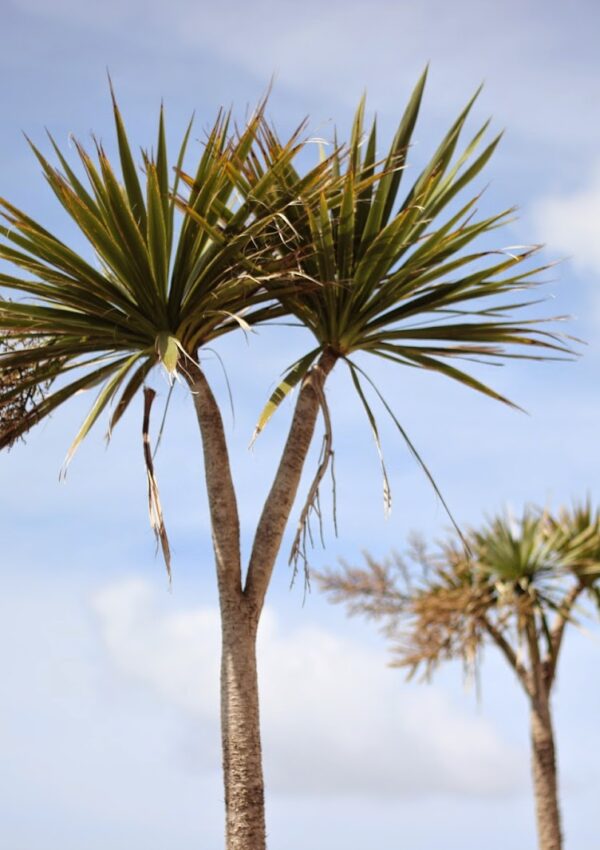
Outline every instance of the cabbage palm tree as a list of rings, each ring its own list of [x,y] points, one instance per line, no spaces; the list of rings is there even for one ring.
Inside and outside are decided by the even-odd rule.
[[[477,154],[486,124],[457,158],[454,154],[472,103],[463,111],[403,200],[398,193],[424,88],[425,74],[413,93],[387,155],[378,160],[375,123],[363,145],[364,102],[358,108],[350,141],[309,171],[298,170],[295,156],[302,146],[298,134],[282,144],[260,109],[242,132],[230,130],[228,115],[217,118],[194,175],[182,172],[188,129],[175,166],[175,185],[170,185],[162,114],[155,155],[143,153],[143,182],[139,177],[116,103],[114,107],[122,173],[118,176],[98,144],[96,165],[80,144],[76,146],[88,182],[85,186],[53,141],[58,170],[34,147],[51,189],[89,240],[98,263],[91,264],[7,201],[1,201],[7,224],[0,232],[0,256],[29,276],[1,275],[0,285],[32,298],[0,305],[0,330],[21,342],[16,351],[1,355],[0,371],[33,366],[40,371],[0,394],[0,410],[30,385],[55,378],[60,387],[0,433],[0,448],[53,411],[79,390],[100,386],[99,395],[74,442],[67,459],[114,399],[109,428],[114,428],[158,364],[188,384],[200,427],[222,621],[221,714],[228,850],[263,850],[266,844],[255,637],[266,594],[320,411],[325,421],[325,449],[300,517],[292,557],[303,557],[306,528],[331,451],[331,419],[324,392],[325,380],[337,362],[345,362],[378,441],[377,423],[364,390],[365,373],[351,357],[357,352],[370,352],[403,365],[438,371],[499,400],[500,395],[451,363],[456,360],[521,356],[540,358],[566,350],[555,334],[541,329],[531,317],[515,322],[509,317],[525,305],[500,298],[531,283],[534,270],[520,268],[531,252],[507,253],[467,247],[508,219],[508,212],[474,221],[476,197],[453,203],[484,167],[498,142],[495,138]],[[315,339],[306,354],[290,367],[258,420],[257,434],[293,386],[299,390],[288,436],[258,523],[248,565],[242,565],[237,501],[220,409],[202,368],[203,351],[223,334],[259,324],[281,316],[309,330]],[[151,515],[168,565],[170,558],[145,427]],[[146,386],[144,421],[147,425],[154,392]],[[173,220],[181,212],[179,230]]]
[[[480,530],[467,533],[468,553],[461,539],[454,535],[432,556],[421,546],[413,547],[413,555],[425,570],[415,579],[400,560],[381,563],[368,558],[365,568],[344,567],[340,572],[330,571],[319,576],[320,584],[335,602],[345,603],[353,614],[362,614],[382,622],[392,648],[392,665],[408,669],[410,677],[421,668],[428,677],[444,660],[459,659],[471,671],[485,643],[495,644],[513,671],[529,702],[532,768],[540,850],[561,850],[562,842],[551,698],[566,627],[591,610],[579,605],[586,596],[600,608],[600,514],[587,504],[552,516],[543,511],[526,510],[519,521],[503,517],[493,519]]]
[[[174,164],[175,176],[171,183],[162,108],[155,153],[142,152],[142,177],[135,162],[118,106],[112,97],[121,171],[117,173],[98,142],[95,159],[76,141],[81,177],[50,137],[59,166],[55,167],[31,144],[51,189],[88,241],[93,261],[79,254],[7,200],[0,199],[5,225],[0,228],[0,257],[22,274],[0,274],[0,286],[19,295],[17,299],[0,301],[0,448],[6,447],[80,391],[99,387],[98,395],[68,451],[65,464],[112,401],[109,435],[140,391],[144,391],[144,453],[147,465],[150,517],[170,575],[171,559],[149,444],[149,421],[154,392],[147,384],[155,367],[165,368],[172,381],[178,374],[190,385],[202,430],[223,624],[222,725],[229,848],[264,845],[263,797],[253,636],[249,634],[250,608],[243,598],[239,546],[239,526],[220,411],[200,366],[202,352],[227,332],[243,330],[283,313],[270,291],[293,282],[298,262],[293,250],[274,250],[286,236],[275,222],[285,214],[284,192],[278,191],[279,203],[270,187],[285,164],[302,146],[295,134],[286,145],[271,150],[264,136],[264,103],[241,132],[230,129],[230,115],[220,113],[208,135],[194,175],[181,172],[192,124],[187,129]],[[308,171],[295,195],[329,182],[326,164]],[[51,384],[54,391],[40,396],[40,390]]]
[[[470,99],[415,180],[402,193],[411,144],[427,77],[426,70],[416,85],[387,153],[379,159],[376,119],[366,130],[364,97],[356,110],[349,145],[340,149],[336,142],[329,161],[333,188],[314,193],[286,210],[292,229],[290,240],[304,258],[301,272],[318,285],[289,288],[277,295],[279,302],[313,338],[314,344],[287,372],[258,420],[256,433],[260,432],[285,396],[310,373],[315,363],[327,373],[337,361],[348,368],[354,389],[370,423],[382,466],[386,511],[392,502],[381,448],[377,420],[365,390],[369,385],[444,503],[431,475],[386,399],[356,360],[356,354],[369,354],[389,362],[441,374],[490,397],[516,407],[512,402],[458,365],[480,360],[497,364],[505,358],[545,359],[568,352],[556,334],[539,327],[543,320],[529,316],[515,321],[514,314],[536,303],[519,297],[516,302],[506,297],[539,284],[533,277],[543,269],[522,267],[536,251],[536,246],[507,250],[485,247],[485,238],[514,218],[514,207],[482,218],[476,209],[481,193],[464,194],[493,155],[502,134],[486,142],[487,120],[457,154],[457,147],[478,93]],[[306,525],[301,520],[291,557],[305,557]],[[286,163],[282,178],[289,193],[300,179],[293,162]],[[268,138],[273,149],[283,149],[273,133]],[[312,504],[309,497],[301,518],[306,519]],[[312,492],[326,467],[326,456]]]

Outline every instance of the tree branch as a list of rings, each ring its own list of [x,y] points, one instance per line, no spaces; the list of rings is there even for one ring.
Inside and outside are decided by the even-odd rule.
[[[219,592],[222,600],[231,599],[232,594],[240,600],[242,592],[240,544],[240,530],[236,495],[232,479],[228,452],[221,414],[213,393],[201,369],[191,358],[186,358],[185,363],[180,365],[180,370],[190,387],[202,436],[205,475],[211,520],[213,545],[215,554]]]
[[[485,615],[482,619],[483,625],[494,642],[503,654],[517,676],[518,679],[529,696],[533,698],[533,692],[529,675],[526,667],[519,660],[517,654],[502,633]]]
[[[555,622],[550,632],[551,638],[551,652],[547,669],[548,685],[549,689],[553,683],[555,678],[558,659],[564,635],[566,625],[569,620],[575,603],[584,588],[580,581],[576,583],[565,597],[557,613]]]
[[[253,543],[244,593],[250,602],[256,617],[260,613],[283,535],[296,495],[305,461],[314,432],[325,380],[337,360],[337,355],[331,350],[325,350],[321,356],[316,366],[312,368],[303,381],[297,401],[289,433],[273,483],[264,505]]]
[[[545,666],[542,660],[539,647],[537,626],[534,615],[527,618],[525,630],[529,651],[531,670],[531,683],[533,692],[532,699],[538,704],[540,700],[544,701],[548,698],[549,689],[546,675]]]

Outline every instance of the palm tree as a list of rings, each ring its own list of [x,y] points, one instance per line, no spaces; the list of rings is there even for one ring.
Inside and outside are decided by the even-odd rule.
[[[181,172],[192,124],[187,128],[176,159],[174,184],[170,184],[164,118],[161,108],[155,154],[141,152],[144,178],[141,182],[118,106],[112,95],[121,173],[118,177],[102,147],[96,142],[96,162],[78,141],[75,145],[87,186],[50,136],[60,168],[56,168],[30,143],[53,192],[89,242],[95,262],[90,262],[5,199],[0,200],[6,225],[1,228],[0,256],[28,276],[0,275],[0,285],[21,295],[19,299],[0,303],[2,350],[0,357],[0,448],[8,446],[79,391],[101,386],[96,399],[69,449],[64,467],[108,405],[115,400],[109,423],[109,435],[139,392],[144,389],[144,443],[151,520],[170,575],[171,557],[149,445],[149,417],[155,392],[146,384],[154,367],[162,366],[172,379],[178,374],[190,385],[202,432],[223,625],[222,722],[228,841],[229,848],[264,846],[263,788],[259,738],[253,612],[243,595],[237,510],[220,412],[200,365],[199,354],[221,336],[279,316],[283,312],[264,285],[270,278],[272,291],[294,282],[297,260],[294,250],[274,250],[273,241],[285,246],[285,232],[275,223],[285,212],[284,192],[278,191],[279,203],[270,187],[282,167],[302,146],[295,133],[286,145],[271,150],[264,136],[264,102],[242,131],[230,130],[231,115],[220,113],[208,135],[194,176]],[[329,181],[326,163],[308,171],[293,196]],[[40,398],[39,390],[52,382],[58,388]]]
[[[412,556],[424,569],[416,580],[400,559],[382,563],[367,557],[364,569],[346,566],[339,572],[331,571],[318,575],[319,583],[335,602],[345,602],[351,614],[360,614],[381,621],[392,648],[392,665],[408,669],[410,677],[421,668],[427,678],[444,660],[459,659],[472,672],[485,643],[496,645],[516,676],[529,702],[532,766],[540,850],[561,850],[562,845],[554,732],[552,720],[551,698],[566,627],[590,609],[578,605],[586,595],[600,608],[600,512],[586,505],[552,515],[527,508],[519,521],[503,517],[494,518],[479,531],[470,531],[467,536],[469,551],[455,534],[432,555],[419,543],[412,545]]]
[[[540,329],[532,318],[513,321],[508,317],[524,303],[504,303],[500,297],[531,284],[535,270],[520,271],[529,254],[464,249],[508,219],[509,212],[474,221],[476,198],[451,205],[489,160],[498,138],[477,154],[487,123],[457,158],[453,155],[473,101],[461,114],[403,200],[398,195],[425,82],[423,74],[409,102],[387,156],[378,161],[375,122],[363,147],[364,101],[358,108],[350,143],[304,173],[294,165],[302,143],[298,132],[283,144],[260,108],[243,131],[229,130],[229,116],[220,114],[209,136],[194,176],[182,172],[189,127],[176,162],[174,186],[169,184],[162,112],[155,155],[143,153],[144,189],[140,181],[118,108],[114,105],[121,169],[119,178],[99,144],[96,164],[79,143],[77,149],[89,186],[85,186],[51,139],[61,169],[56,169],[33,147],[53,191],[89,241],[99,264],[91,264],[11,204],[0,200],[9,225],[1,229],[0,256],[34,279],[1,275],[0,284],[33,299],[0,305],[0,330],[19,341],[18,351],[1,355],[1,371],[34,366],[38,372],[0,395],[0,409],[33,384],[56,378],[60,387],[0,433],[0,449],[80,390],[100,385],[100,392],[68,455],[68,459],[112,400],[117,400],[109,424],[113,429],[158,364],[189,385],[201,432],[222,622],[222,735],[228,850],[263,850],[266,844],[255,637],[265,598],[320,411],[325,421],[324,452],[301,514],[291,557],[305,556],[305,536],[331,450],[331,419],[324,392],[326,378],[339,360],[347,365],[378,442],[377,423],[364,390],[365,373],[350,356],[363,350],[405,365],[441,372],[495,398],[503,397],[449,362],[467,358],[541,357],[566,351],[554,333]],[[258,434],[293,385],[299,390],[287,440],[257,527],[247,568],[242,566],[237,502],[220,408],[201,366],[204,349],[225,333],[286,316],[311,331],[316,341],[285,376],[258,419]],[[153,391],[146,386],[144,419],[151,514],[168,566],[170,556],[147,437]],[[174,215],[182,213],[177,240]]]

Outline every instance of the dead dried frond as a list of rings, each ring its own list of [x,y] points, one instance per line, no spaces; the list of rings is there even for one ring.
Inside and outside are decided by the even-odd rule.
[[[15,353],[24,347],[35,345],[35,341],[19,340],[12,339],[7,333],[0,341],[0,439],[6,436],[6,445],[9,449],[23,434],[22,423],[29,418],[34,423],[35,419],[32,415],[38,402],[43,400],[45,391],[49,388],[49,381],[36,382],[36,366],[10,365],[4,365],[3,360],[4,355]]]
[[[335,474],[333,466],[334,451],[333,446],[333,435],[331,417],[325,394],[322,387],[317,382],[314,389],[319,395],[319,401],[324,421],[324,432],[322,446],[318,466],[299,517],[296,533],[293,541],[289,558],[289,564],[293,566],[292,580],[293,584],[298,571],[299,561],[304,565],[305,585],[308,586],[310,581],[307,548],[308,544],[314,546],[314,538],[311,526],[311,519],[316,516],[318,525],[319,537],[324,548],[323,520],[320,502],[320,487],[328,469],[332,470],[332,487],[334,526],[336,514],[336,495]]]
[[[342,561],[340,571],[327,570],[323,572],[311,571],[311,575],[316,578],[321,589],[328,593],[333,602],[346,604],[349,615],[363,615],[376,620],[399,617],[405,610],[409,597],[407,591],[408,587],[404,587],[402,577],[405,573],[404,565],[399,567],[400,559],[388,560],[380,562],[365,553],[365,567],[354,567]]]
[[[396,622],[387,630],[392,641],[392,666],[407,668],[410,678],[421,668],[425,677],[429,677],[436,667],[445,660],[461,659],[466,674],[475,673],[480,648],[486,635],[485,618],[493,603],[493,598],[489,588],[482,584],[457,583],[453,585],[430,584],[417,591],[410,599],[405,609],[406,616],[402,622]]]

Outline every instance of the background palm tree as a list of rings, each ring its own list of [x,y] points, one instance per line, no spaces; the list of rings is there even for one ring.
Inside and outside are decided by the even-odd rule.
[[[174,185],[170,185],[162,112],[155,154],[142,153],[143,182],[139,177],[118,108],[114,105],[121,169],[118,176],[99,144],[96,161],[77,143],[86,186],[51,139],[60,168],[56,169],[33,147],[53,192],[87,238],[97,260],[91,264],[9,202],[0,200],[8,225],[1,230],[0,256],[29,276],[1,275],[0,284],[29,298],[0,305],[0,330],[20,342],[18,350],[1,355],[2,374],[21,367],[37,371],[0,394],[0,410],[38,382],[57,379],[59,387],[0,433],[1,448],[81,390],[100,386],[98,397],[74,441],[68,459],[112,400],[116,400],[109,427],[114,428],[157,364],[189,385],[201,432],[222,620],[221,702],[228,850],[262,850],[265,845],[264,799],[256,658],[256,635],[264,601],[320,410],[326,423],[323,455],[301,513],[291,558],[305,557],[306,529],[331,452],[331,419],[324,392],[325,379],[339,360],[346,364],[379,446],[378,427],[362,382],[370,380],[352,356],[364,351],[403,365],[437,371],[505,402],[495,391],[451,363],[469,358],[542,357],[567,351],[555,334],[540,328],[529,312],[519,322],[509,317],[529,304],[500,297],[532,285],[535,269],[520,269],[532,251],[516,254],[468,246],[506,221],[511,211],[476,219],[476,195],[460,202],[459,195],[482,170],[498,142],[494,139],[478,153],[488,125],[481,128],[458,156],[454,154],[473,101],[465,108],[403,199],[398,194],[425,84],[424,74],[411,97],[387,156],[378,160],[375,122],[363,144],[364,101],[357,111],[350,143],[305,172],[293,164],[302,144],[297,133],[284,144],[264,118],[264,103],[242,131],[231,130],[228,114],[217,117],[194,175],[182,173],[189,127],[176,160]],[[315,339],[307,353],[289,369],[258,420],[259,433],[292,386],[300,385],[288,437],[256,530],[247,569],[242,566],[237,502],[220,409],[201,367],[205,349],[221,336],[284,315],[309,330]],[[146,386],[144,426],[151,515],[168,567],[170,555],[152,463],[147,429],[154,392]],[[416,451],[385,398],[374,388],[412,450]],[[390,496],[384,469],[386,502]]]
[[[334,601],[346,604],[350,613],[380,620],[392,647],[392,665],[408,669],[410,677],[421,668],[427,677],[445,660],[461,659],[468,672],[474,669],[484,643],[494,643],[512,668],[529,702],[533,776],[540,850],[559,850],[562,846],[554,732],[552,720],[551,698],[566,627],[593,612],[580,604],[585,597],[600,608],[600,513],[587,505],[553,515],[528,508],[519,521],[503,517],[495,518],[478,531],[472,530],[466,535],[470,553],[456,534],[431,555],[421,543],[414,542],[411,555],[423,569],[416,578],[400,559],[382,563],[367,557],[365,568],[347,567],[317,575],[320,585]]]

